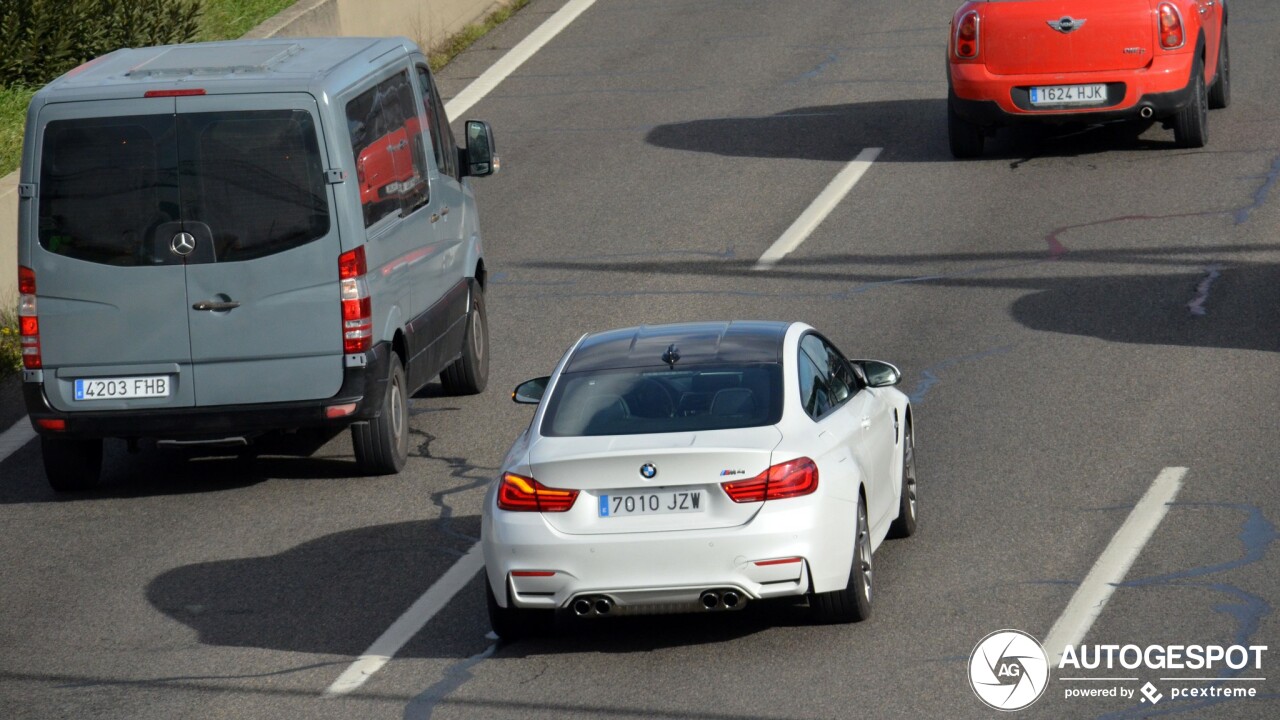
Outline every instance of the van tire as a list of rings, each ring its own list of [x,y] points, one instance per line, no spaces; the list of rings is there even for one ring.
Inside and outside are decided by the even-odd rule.
[[[489,371],[489,340],[486,305],[483,291],[476,286],[472,296],[472,308],[466,320],[467,324],[460,358],[445,369],[441,374],[441,381],[444,391],[451,395],[471,395],[481,393],[486,388]]]
[[[51,487],[58,492],[82,492],[92,489],[98,485],[100,478],[103,450],[103,439],[64,438],[41,436],[41,448],[46,476]]]
[[[356,461],[362,472],[367,475],[385,475],[399,473],[407,461],[409,435],[406,378],[402,362],[398,354],[390,353],[388,377],[380,414],[377,418],[351,425],[352,439]]]

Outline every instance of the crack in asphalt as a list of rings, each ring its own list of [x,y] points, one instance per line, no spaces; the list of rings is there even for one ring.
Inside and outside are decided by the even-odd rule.
[[[963,363],[972,362],[1011,352],[1013,348],[1010,344],[991,348],[974,354],[949,358],[921,371],[921,378],[917,383],[915,389],[907,395],[914,405],[922,404],[930,391],[940,380],[938,373]]]
[[[1220,277],[1222,268],[1220,264],[1215,263],[1208,266],[1205,270],[1207,276],[1197,285],[1195,297],[1187,305],[1191,314],[1204,317],[1207,313],[1206,306],[1212,285],[1216,279]]]
[[[429,720],[438,704],[472,678],[472,668],[492,656],[498,647],[496,641],[479,653],[449,666],[441,679],[411,700],[405,708],[403,715],[404,720]]]

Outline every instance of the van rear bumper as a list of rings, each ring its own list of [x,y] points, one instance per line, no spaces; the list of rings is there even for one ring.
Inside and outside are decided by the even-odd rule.
[[[42,382],[23,382],[23,393],[28,414],[37,433],[50,436],[96,438],[206,439],[259,435],[270,431],[314,427],[341,428],[354,422],[370,420],[379,417],[386,385],[391,347],[383,342],[366,353],[364,366],[345,367],[343,382],[337,394],[330,398],[297,402],[142,410],[66,412],[53,409],[45,394]],[[354,412],[338,418],[326,418],[326,409],[332,406],[352,404],[356,406]],[[41,425],[40,420],[62,420],[66,425],[64,430],[51,430]]]

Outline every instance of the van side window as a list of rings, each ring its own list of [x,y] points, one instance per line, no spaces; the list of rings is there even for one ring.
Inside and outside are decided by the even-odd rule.
[[[426,115],[430,129],[431,142],[437,165],[441,174],[459,179],[457,146],[440,97],[434,82],[426,68],[418,65],[417,70],[419,84],[423,98]]]
[[[289,250],[329,234],[328,192],[312,114],[302,110],[266,110],[193,113],[178,115],[179,171],[184,223],[199,239],[205,227],[212,240],[214,261],[221,262],[247,260]]]
[[[49,123],[44,133],[39,185],[40,191],[38,237],[41,246],[51,252],[82,260],[114,265],[148,265],[170,261],[173,256],[165,249],[162,255],[154,254],[152,239],[160,226],[178,221],[178,196],[176,148],[172,116],[144,116],[63,120]]]
[[[407,71],[401,71],[361,94],[347,104],[346,112],[366,228],[396,212],[406,215],[427,202],[428,194],[425,151],[420,118]]]

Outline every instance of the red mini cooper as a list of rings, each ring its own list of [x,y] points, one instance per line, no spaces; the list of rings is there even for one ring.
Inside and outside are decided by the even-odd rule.
[[[1228,13],[1225,0],[976,0],[963,4],[953,17],[948,52],[949,81],[948,122],[951,153],[959,159],[980,156],[985,140],[996,128],[1022,122],[1100,122],[1141,118],[1162,121],[1173,130],[1179,147],[1203,147],[1207,141],[1208,108],[1226,108],[1230,99],[1227,29]]]

